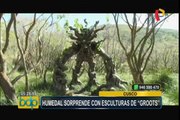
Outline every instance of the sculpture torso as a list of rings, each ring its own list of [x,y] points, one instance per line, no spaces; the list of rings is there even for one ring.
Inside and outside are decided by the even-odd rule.
[[[95,54],[95,49],[93,49],[93,44],[90,42],[86,42],[84,39],[83,43],[82,41],[80,45],[76,45],[79,47],[78,50],[77,54],[77,58],[80,58],[84,61],[89,62],[87,61],[91,59],[94,58],[96,53]]]

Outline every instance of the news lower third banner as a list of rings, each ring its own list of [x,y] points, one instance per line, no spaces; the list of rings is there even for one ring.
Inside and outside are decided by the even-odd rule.
[[[74,97],[56,97],[42,96],[41,99],[40,105],[41,109],[161,109],[162,105],[162,98],[160,97],[121,97],[103,97],[99,96],[95,97]]]

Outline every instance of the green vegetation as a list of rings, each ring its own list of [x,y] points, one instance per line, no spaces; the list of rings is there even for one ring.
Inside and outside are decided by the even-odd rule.
[[[42,79],[36,78],[35,74],[31,74],[29,79],[30,85],[31,90],[29,91],[36,92],[38,96],[56,96],[56,95],[53,88],[52,73],[50,72],[48,72],[47,77],[47,83],[45,84]],[[163,101],[163,105],[176,105],[180,104],[178,102],[178,74],[176,73],[171,73],[168,75],[168,79],[170,76],[172,84],[169,88],[167,84],[167,86],[166,91],[163,92],[163,96],[162,97]],[[127,81],[128,81],[129,85],[127,86],[128,90],[132,90],[131,81],[132,83],[132,76],[128,73],[121,73],[118,75],[122,77],[121,78]],[[24,87],[25,81],[24,83],[24,78],[23,78],[17,82],[15,86],[17,95],[20,95],[21,92],[24,91]],[[158,75],[150,74],[146,74],[144,75],[145,79],[145,83],[157,83],[158,79],[154,78]],[[79,78],[83,84],[82,86],[78,85],[75,86],[75,90],[77,91],[79,90],[87,84],[87,80],[88,76],[87,73],[85,73]],[[105,81],[104,74],[98,74],[97,77],[97,83],[100,85],[104,83],[105,83]],[[4,105],[8,104],[6,101],[6,100],[1,89],[0,90],[0,105]],[[91,94],[90,93],[86,91],[82,94],[87,95]],[[67,77],[71,79],[71,73],[69,73]],[[70,79],[69,80],[68,82],[70,82]],[[117,88],[116,90],[118,90]]]

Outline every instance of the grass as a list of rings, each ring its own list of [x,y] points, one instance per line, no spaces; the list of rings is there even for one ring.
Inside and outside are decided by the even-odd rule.
[[[163,72],[156,73],[147,75],[145,75],[147,78],[145,82],[146,83],[152,83],[157,84],[157,83],[161,85],[162,95],[162,101],[163,105],[179,105],[179,83],[178,74],[176,73],[167,73],[163,71]]]
[[[42,79],[39,78],[34,75],[36,74],[29,74],[29,87],[31,92],[36,92],[37,95],[41,97],[42,96],[56,96],[56,93],[54,92],[52,78],[52,74],[53,73],[49,72],[47,74],[47,83],[45,84]],[[167,87],[167,88],[163,93],[162,97],[163,101],[163,105],[178,105],[179,98],[178,93],[179,95],[178,86],[178,74],[176,73],[171,73],[167,75],[169,76],[167,77],[171,78],[172,82],[171,86]],[[21,78],[15,85],[16,93],[18,97],[22,91],[23,92],[25,88],[25,82],[24,78]],[[75,91],[77,91],[81,89],[87,84],[88,80],[88,75],[85,71],[84,74],[81,75],[79,79],[82,83],[82,85],[77,85],[73,87],[75,87]],[[130,84],[127,86],[127,90],[132,90],[131,84],[132,86],[132,79],[133,81],[131,74],[127,73],[120,73],[119,75],[121,79],[122,79],[128,82]],[[145,83],[155,83],[158,79],[154,76],[157,76],[157,74],[146,74],[145,72],[144,77]],[[101,73],[97,73],[97,84],[100,85],[105,83],[105,74]],[[2,91],[0,87],[0,105],[7,105],[6,100]],[[72,74],[70,71],[67,75],[68,83],[72,80],[71,79]],[[15,73],[10,76],[12,78],[21,73]],[[89,95],[89,93],[87,92],[82,93],[85,95]],[[93,87],[93,89],[96,89],[96,87]],[[159,72],[158,74],[160,74]]]
[[[44,81],[38,77],[35,76],[35,74],[30,74],[29,77],[29,91],[34,92],[36,92],[37,95],[41,97],[42,96],[51,96],[56,95],[53,93],[55,93],[53,89],[53,84],[52,79],[51,75],[52,76],[50,72],[48,72],[47,75],[47,83],[44,83]],[[25,82],[24,78],[20,78],[22,79],[18,81],[15,85],[16,90],[16,94],[20,95],[21,92],[24,91],[25,87],[24,88]]]
[[[0,87],[0,105],[6,105],[7,103],[2,90]]]

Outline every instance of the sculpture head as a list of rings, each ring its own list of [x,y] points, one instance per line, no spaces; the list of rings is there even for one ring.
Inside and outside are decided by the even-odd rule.
[[[86,25],[85,25],[86,27],[82,26],[80,27],[82,28],[74,28],[71,26],[69,27],[70,31],[69,36],[72,40],[76,40],[74,42],[78,47],[79,48],[78,51],[81,50],[86,53],[87,52],[90,50],[93,51],[95,51],[98,46],[99,48],[100,43],[104,41],[106,39],[99,41],[94,41],[94,38],[98,37],[97,36],[97,32],[99,32],[99,31],[104,29],[105,26],[102,27],[98,29],[96,28],[99,22],[100,21],[96,21],[94,25],[91,27],[87,28],[87,23],[87,22],[85,19],[84,21]]]

